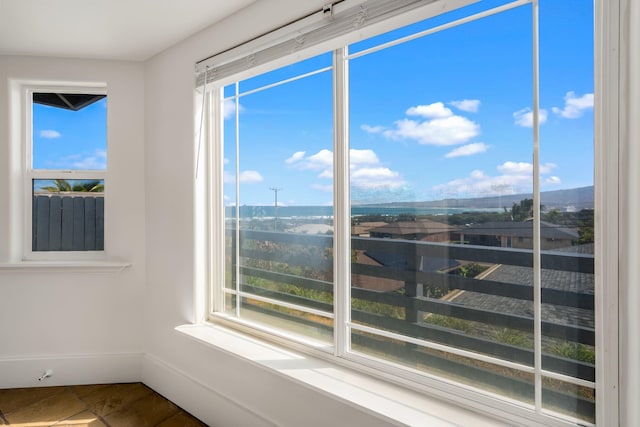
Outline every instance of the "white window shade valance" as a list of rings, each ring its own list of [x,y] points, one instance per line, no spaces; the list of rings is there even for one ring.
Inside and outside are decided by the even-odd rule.
[[[441,14],[478,1],[479,0],[374,0],[356,1],[345,0],[326,6],[321,10],[286,26],[239,46],[203,60],[196,64],[196,86],[202,86],[205,82],[205,73],[207,83],[222,80],[254,68],[264,66],[280,58],[312,51],[314,47],[328,50],[382,33],[394,27]]]

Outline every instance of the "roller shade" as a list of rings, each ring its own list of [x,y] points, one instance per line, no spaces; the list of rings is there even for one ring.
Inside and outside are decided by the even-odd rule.
[[[271,62],[290,55],[301,54],[315,47],[320,47],[329,50],[367,38],[390,29],[392,27],[376,25],[392,19],[403,17],[405,24],[441,14],[478,1],[479,0],[380,0],[352,1],[346,0],[325,7],[321,10],[286,26],[239,46],[196,63],[196,86],[203,86],[206,73],[207,83],[218,81],[256,67],[263,66]],[[418,14],[410,12],[422,11]]]

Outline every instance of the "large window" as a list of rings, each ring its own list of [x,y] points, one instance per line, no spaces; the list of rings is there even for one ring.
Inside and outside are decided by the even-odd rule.
[[[33,87],[26,90],[28,108],[25,150],[26,165],[25,174],[25,211],[30,213],[30,221],[25,221],[25,252],[27,258],[49,258],[63,255],[83,256],[104,251],[104,205],[105,177],[107,162],[107,101],[105,90],[67,88]]]
[[[531,409],[534,420],[583,425],[595,422],[595,331],[594,228],[594,13],[592,1],[485,1],[295,61],[280,60],[281,67],[247,78],[210,83],[217,139],[223,150],[213,182],[219,182],[223,199],[212,203],[224,211],[224,236],[213,236],[212,241],[224,241],[224,268],[212,276],[212,318],[231,320],[428,386],[438,381],[502,399],[505,405]]]

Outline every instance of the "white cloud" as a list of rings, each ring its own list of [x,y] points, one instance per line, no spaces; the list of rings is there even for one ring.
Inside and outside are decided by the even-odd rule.
[[[468,112],[472,112],[474,113],[478,111],[480,104],[480,100],[468,100],[467,99],[463,100],[451,101],[449,104],[462,111]]]
[[[373,150],[367,149],[350,149],[350,165],[351,185],[359,188],[376,189],[396,189],[406,184],[400,174],[382,165],[377,155]],[[299,170],[320,171],[316,178],[323,179],[333,179],[333,154],[331,150],[324,149],[308,157],[305,152],[296,152],[292,156],[284,161]],[[323,184],[315,184],[311,187],[323,191],[332,191],[332,186]]]
[[[453,116],[453,112],[448,108],[446,108],[442,102],[437,102],[427,105],[420,105],[410,108],[406,110],[406,114],[412,116],[419,116],[427,118],[442,118],[449,117]]]
[[[240,183],[254,183],[261,182],[264,180],[260,173],[256,171],[252,170],[248,170],[240,173],[239,179]]]
[[[355,166],[357,167],[361,165],[375,165],[380,163],[379,159],[374,151],[370,149],[364,149],[360,150],[356,149],[350,149],[350,164],[352,168]]]
[[[223,101],[223,117],[225,121],[234,117],[236,112],[236,104],[233,100],[229,99]],[[239,103],[238,105],[239,107],[239,111],[242,111],[242,107]]]
[[[523,127],[533,127],[533,111],[528,107],[517,111],[513,113],[514,120],[516,125]],[[540,126],[547,121],[548,113],[546,109],[540,109],[538,117]]]
[[[401,177],[399,173],[391,170],[385,167],[377,167],[373,168],[367,168],[355,169],[351,171],[351,185],[359,188],[372,189],[384,188],[385,189],[396,189],[405,185],[406,183]]]
[[[544,182],[547,184],[554,185],[560,184],[561,182],[560,178],[557,176],[552,176],[547,178],[546,178]]]
[[[478,143],[474,143],[465,145],[457,148],[449,152],[444,156],[447,158],[452,158],[464,156],[469,156],[481,153],[486,152],[489,146],[484,143],[480,142]]]
[[[431,189],[439,196],[444,197],[472,197],[495,196],[512,194],[527,193],[532,191],[532,172],[533,168],[532,164],[525,162],[507,161],[496,167],[499,174],[494,176],[489,175],[481,170],[474,170],[468,176],[452,180],[446,183],[435,186]],[[540,171],[541,175],[547,175],[558,166],[550,162],[540,166]],[[542,177],[543,183],[552,185],[560,183],[560,178],[556,176]]]
[[[551,173],[551,171],[557,168],[557,165],[553,163],[547,163],[543,164],[540,164],[540,174],[542,174],[542,175]]]
[[[324,149],[317,153],[312,155],[305,159],[305,168],[315,170],[331,168],[333,164],[333,154],[330,150]]]
[[[465,117],[453,115],[448,117],[438,118],[421,122],[408,119],[403,119],[395,122],[396,129],[383,132],[384,135],[391,139],[397,140],[404,139],[415,139],[419,144],[429,145],[446,146],[464,143],[480,134],[479,125]]]
[[[519,162],[507,161],[497,167],[498,171],[499,171],[505,174],[523,174],[521,173],[532,174],[533,172],[533,166],[531,163],[523,162]],[[553,163],[546,163],[540,165],[540,174],[547,174],[557,167],[557,165]]]
[[[534,166],[530,163],[524,162],[518,162],[508,161],[497,167],[498,171],[499,171],[505,174],[519,174],[526,173],[531,174]]]
[[[46,162],[47,166],[53,169],[94,170],[104,170],[107,166],[106,162],[107,156],[106,150],[101,149],[97,149],[93,152],[76,154],[61,157],[57,159],[47,160]]]
[[[82,159],[78,161],[73,163],[74,169],[99,170],[106,169],[106,162],[105,158],[97,155],[95,156],[89,156]]]
[[[480,170],[474,170],[468,176],[452,180],[444,184],[438,185],[433,187],[433,191],[440,194],[443,197],[478,197],[492,195],[514,194],[518,191],[516,189],[522,187],[524,183],[520,176],[489,176]]]
[[[383,126],[361,125],[361,129],[369,133],[380,134],[391,140],[402,140],[407,139],[414,140],[421,144],[427,145],[446,146],[463,144],[480,134],[480,126],[475,122],[465,117],[455,114],[441,102],[436,102],[428,105],[419,105],[408,108],[405,112],[408,117],[395,121],[393,128],[387,128]],[[475,100],[453,101],[462,108],[473,109],[479,105],[479,101]]]
[[[361,125],[361,129],[368,133],[377,134],[382,133],[386,128],[382,126],[371,126],[366,124],[362,124],[364,125]]]
[[[39,132],[40,137],[48,139],[56,139],[61,137],[61,135],[58,131],[54,130],[43,130]]]
[[[571,119],[580,118],[583,114],[584,110],[593,108],[594,102],[594,93],[589,93],[585,94],[580,97],[576,97],[575,92],[570,91],[565,94],[565,105],[563,109],[553,106],[552,111],[556,114],[564,118]]]
[[[240,173],[239,178],[239,183],[258,183],[263,181],[264,179],[260,173],[256,171],[252,170],[248,170]],[[235,175],[225,171],[223,179],[225,184],[231,184],[235,183]]]
[[[285,160],[285,163],[289,164],[294,163],[300,160],[305,157],[306,152],[304,151],[300,151],[293,154],[293,155]]]

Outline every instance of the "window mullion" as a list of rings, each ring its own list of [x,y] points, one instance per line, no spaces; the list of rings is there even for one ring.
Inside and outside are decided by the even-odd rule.
[[[234,256],[236,261],[235,264],[235,273],[236,281],[234,284],[237,297],[235,307],[235,314],[239,319],[240,315],[241,297],[239,296],[241,279],[240,270],[240,184],[239,178],[240,170],[240,120],[239,115],[240,111],[239,104],[239,82],[235,82],[235,128],[236,132],[235,145],[236,160],[235,165],[235,216],[234,220],[235,226],[235,251]]]
[[[619,425],[623,423],[620,419],[626,415],[620,408],[625,396],[620,394],[620,372],[629,372],[624,365],[619,363],[621,353],[620,342],[624,339],[623,330],[619,330],[619,312],[624,312],[624,307],[617,304],[626,296],[622,284],[628,285],[634,282],[626,280],[624,269],[618,266],[624,265],[624,236],[631,236],[628,232],[619,236],[618,230],[624,229],[624,208],[630,189],[624,179],[624,146],[619,123],[623,123],[626,117],[620,106],[625,105],[625,88],[621,83],[624,58],[621,53],[624,44],[619,35],[625,33],[625,23],[620,23],[622,2],[618,0],[599,0],[594,3],[596,8],[595,42],[595,96],[598,101],[594,104],[595,114],[595,209],[601,219],[595,222],[595,233],[596,237],[595,254],[596,284],[595,288],[596,302],[595,314],[596,324],[596,382],[597,386],[596,413],[597,425]]]
[[[208,202],[208,211],[210,226],[210,240],[209,255],[211,266],[211,280],[215,281],[211,295],[211,302],[214,311],[223,312],[225,307],[225,266],[224,259],[218,255],[225,253],[225,241],[226,235],[225,228],[224,205],[223,176],[216,172],[222,170],[223,156],[223,140],[224,130],[222,88],[212,90],[209,95],[206,91],[202,95],[206,97],[205,108],[213,113],[211,126],[208,127],[206,134],[208,147],[207,154],[209,164],[214,166],[207,176],[211,196]],[[221,286],[215,286],[218,282]]]
[[[334,67],[333,80],[334,128],[334,311],[335,315],[334,324],[334,339],[336,356],[340,356],[349,350],[350,344],[347,325],[350,321],[350,226],[349,157],[348,73],[347,47],[333,51],[333,63]]]
[[[29,180],[38,179],[81,179],[85,180],[89,179],[98,179],[102,180],[106,178],[106,171],[102,170],[44,170],[41,169],[28,171]]]
[[[540,217],[541,213],[540,204],[540,172],[539,149],[539,132],[540,118],[539,111],[540,107],[539,98],[539,56],[538,21],[538,0],[533,0],[532,5],[532,73],[533,79],[532,83],[533,95],[533,160],[533,245],[533,297],[534,319],[534,361],[535,383],[535,409],[540,414],[542,410],[542,369],[541,338],[541,260],[540,251],[541,247],[540,236]]]

